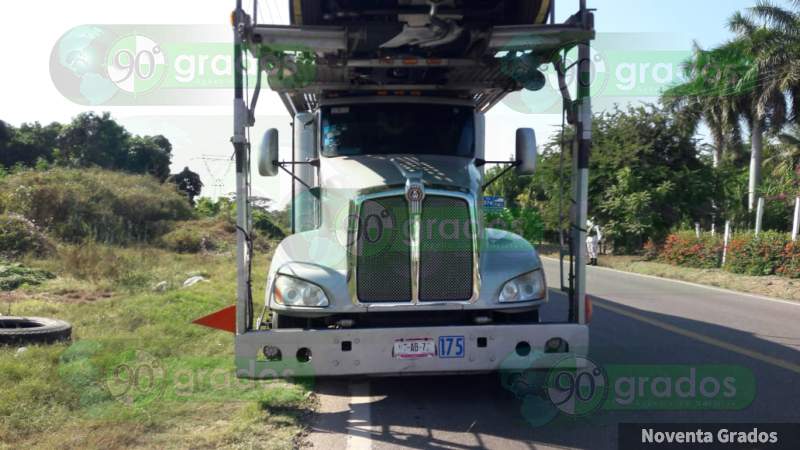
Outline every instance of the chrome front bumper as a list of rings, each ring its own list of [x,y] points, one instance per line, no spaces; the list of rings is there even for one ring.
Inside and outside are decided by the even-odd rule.
[[[485,325],[325,330],[285,330],[249,332],[236,337],[236,368],[238,377],[258,379],[280,377],[309,376],[391,375],[488,372],[500,370],[519,370],[549,368],[566,357],[574,355],[587,356],[589,340],[588,326],[576,324],[530,324],[526,325]],[[392,355],[394,343],[400,339],[429,338],[436,340],[441,336],[464,336],[465,348],[464,356],[460,358],[429,357],[412,359],[397,359]],[[562,338],[569,344],[569,353],[544,353],[545,342],[554,337]],[[271,346],[280,350],[282,357],[281,361],[266,361],[262,353],[265,346]],[[531,349],[530,354],[518,355],[515,349],[520,342],[527,342]],[[299,362],[296,356],[301,349],[310,350],[311,358],[306,362]],[[479,342],[485,342],[485,347],[479,347]]]

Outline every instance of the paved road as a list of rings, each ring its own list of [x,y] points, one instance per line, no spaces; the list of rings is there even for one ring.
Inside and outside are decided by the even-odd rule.
[[[736,365],[752,372],[755,382],[755,398],[749,406],[735,411],[613,411],[602,409],[581,418],[559,415],[541,427],[541,417],[551,415],[552,407],[540,401],[522,399],[503,387],[497,376],[394,378],[346,381],[321,381],[318,386],[320,409],[314,420],[308,441],[314,448],[331,449],[447,448],[452,449],[617,448],[617,424],[621,422],[800,422],[800,303],[777,301],[731,292],[591,267],[588,273],[588,289],[594,300],[594,319],[591,325],[590,359],[605,367],[617,365],[681,365],[692,366],[712,364]],[[566,299],[551,289],[551,303],[543,314],[543,320],[563,320]],[[545,260],[545,267],[552,286],[558,283],[557,261]]]

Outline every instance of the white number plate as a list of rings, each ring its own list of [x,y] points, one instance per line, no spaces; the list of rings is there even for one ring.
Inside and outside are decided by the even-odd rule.
[[[411,339],[399,339],[394,342],[393,353],[393,357],[400,359],[408,359],[430,357],[436,357],[436,348],[434,339],[430,338],[413,338]]]

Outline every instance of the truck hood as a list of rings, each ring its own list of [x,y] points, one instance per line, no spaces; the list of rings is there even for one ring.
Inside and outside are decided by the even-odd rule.
[[[400,154],[396,155],[370,155],[321,158],[320,169],[321,185],[327,188],[358,191],[383,186],[403,186],[409,175],[420,174],[426,186],[467,188],[472,192],[476,192],[482,176],[480,170],[475,167],[473,159],[469,158],[437,155],[415,155]]]

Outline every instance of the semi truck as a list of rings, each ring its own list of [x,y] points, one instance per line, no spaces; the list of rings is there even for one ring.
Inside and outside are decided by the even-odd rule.
[[[586,187],[591,128],[589,42],[594,38],[593,15],[581,0],[578,11],[563,23],[555,23],[554,1],[466,0],[300,1],[290,1],[291,25],[257,24],[257,1],[252,12],[245,12],[239,0],[232,16],[234,44],[234,144],[237,182],[237,289],[235,341],[237,377],[252,378],[299,375],[340,376],[467,373],[548,368],[568,357],[588,353],[590,305],[585,294],[585,256],[572,245],[567,284],[568,317],[558,322],[541,322],[539,310],[548,300],[548,285],[540,258],[533,245],[511,230],[496,228],[486,219],[483,208],[484,189],[511,169],[522,175],[534,174],[538,152],[534,129],[517,129],[513,161],[487,160],[485,114],[507,94],[522,89],[539,90],[547,83],[540,67],[553,64],[564,99],[565,118],[578,130],[572,147],[571,242],[584,242],[586,217]],[[292,180],[291,234],[278,244],[268,268],[253,268],[250,203],[251,154],[255,155],[258,175],[270,177],[285,171]],[[280,154],[278,130],[268,129],[259,145],[251,148],[248,130],[253,124],[263,77],[278,96],[292,119],[291,158]],[[577,47],[578,58],[572,69],[578,74],[573,101],[567,77],[566,51]],[[253,300],[251,277],[263,275],[267,279],[263,302]],[[257,63],[255,84],[252,90],[245,67],[248,52]],[[490,165],[500,165],[503,170],[486,172]]]

